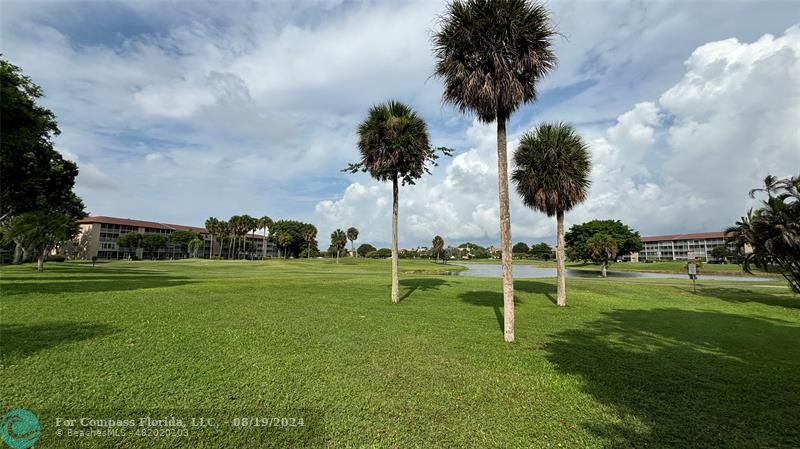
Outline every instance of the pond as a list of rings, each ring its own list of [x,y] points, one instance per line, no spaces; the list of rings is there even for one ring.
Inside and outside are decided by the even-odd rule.
[[[467,271],[452,272],[453,275],[488,277],[502,277],[502,266],[498,264],[458,264],[465,267]],[[515,278],[531,278],[556,277],[556,268],[544,268],[527,265],[513,265],[513,274]],[[668,273],[634,272],[616,272],[608,271],[608,278],[644,278],[667,279],[688,279],[688,274]],[[748,275],[720,275],[704,274],[700,272],[697,280],[714,280],[750,282],[775,280],[775,278],[763,277]],[[600,271],[566,269],[566,277],[576,277],[591,278],[600,277]]]

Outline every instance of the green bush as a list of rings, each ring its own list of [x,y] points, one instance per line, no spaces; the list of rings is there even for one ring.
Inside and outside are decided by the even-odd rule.
[[[66,259],[66,257],[62,255],[48,255],[46,259],[46,261],[51,262],[64,262]]]

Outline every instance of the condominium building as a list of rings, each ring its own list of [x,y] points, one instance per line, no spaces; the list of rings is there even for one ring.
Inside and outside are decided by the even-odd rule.
[[[88,259],[95,257],[102,259],[122,259],[135,258],[142,259],[165,258],[181,258],[186,257],[185,253],[175,245],[170,243],[166,247],[153,252],[144,248],[127,248],[118,246],[118,239],[121,235],[131,232],[136,232],[142,234],[158,234],[166,236],[176,231],[188,231],[198,233],[203,241],[203,246],[198,252],[197,257],[210,258],[213,250],[213,256],[228,257],[229,246],[223,244],[222,248],[205,228],[199,227],[104,216],[95,216],[79,220],[80,232],[74,245],[76,257]],[[265,251],[263,235],[245,235],[245,241],[250,243],[249,250],[237,254],[241,257],[274,257],[277,253],[276,245],[272,242],[267,241]]]
[[[711,253],[712,249],[719,246],[726,246],[732,251],[738,254],[739,248],[737,242],[731,236],[721,232],[711,232],[641,237],[643,247],[641,252],[630,254],[630,261],[661,260],[686,260],[691,253],[696,260],[711,261],[715,260]]]

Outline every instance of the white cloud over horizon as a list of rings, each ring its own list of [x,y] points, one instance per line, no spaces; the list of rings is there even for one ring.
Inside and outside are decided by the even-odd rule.
[[[746,211],[752,202],[745,193],[768,174],[792,175],[800,165],[800,27],[792,27],[780,36],[765,35],[751,44],[732,39],[708,43],[696,49],[686,62],[686,72],[680,80],[653,101],[636,104],[600,135],[590,140],[593,165],[589,199],[567,215],[568,225],[592,219],[615,218],[651,234],[723,229]],[[401,227],[404,240],[419,241],[440,234],[454,243],[473,238],[496,242],[499,232],[497,208],[497,169],[493,126],[474,123],[468,131],[470,149],[454,158],[441,177],[422,181],[419,185],[401,190]],[[330,227],[345,222],[373,231],[368,238],[385,242],[388,236],[391,191],[387,186],[359,181],[350,185],[338,200],[325,200],[316,205],[317,216]],[[523,207],[512,186],[511,216],[513,241],[551,240],[555,233],[554,220]],[[508,148],[515,149],[520,135],[511,135]]]
[[[357,158],[355,129],[370,105],[393,97],[410,103],[428,120],[434,144],[457,148],[458,152],[417,185],[401,189],[401,244],[427,244],[437,232],[451,244],[467,240],[493,244],[497,239],[497,189],[494,129],[441,105],[441,83],[432,77],[430,33],[444,4],[430,1],[305,1],[288,3],[131,1],[107,2],[8,1],[2,3],[0,52],[45,88],[43,103],[57,114],[62,133],[56,140],[57,148],[79,163],[78,191],[91,213],[199,225],[209,216],[225,217],[244,213],[316,222],[323,247],[332,228],[358,226],[363,240],[385,246],[389,235],[390,189],[362,175],[343,175],[339,170]],[[542,83],[539,102],[522,108],[511,120],[509,151],[522,133],[541,120],[573,121],[590,142],[595,162],[590,200],[567,217],[573,223],[596,217],[620,218],[648,234],[720,228],[743,213],[748,204],[745,192],[768,173],[786,174],[798,168],[798,115],[798,31],[800,13],[787,2],[706,2],[552,1],[552,19],[566,38],[556,40],[559,69]],[[512,193],[513,240],[552,240],[555,225],[544,216],[525,209]]]

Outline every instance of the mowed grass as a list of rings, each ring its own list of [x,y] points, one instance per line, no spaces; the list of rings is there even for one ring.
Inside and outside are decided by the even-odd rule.
[[[195,261],[111,263],[104,264],[50,263],[42,274],[29,265],[0,268],[0,397],[2,412],[17,407],[31,409],[43,420],[39,447],[277,447],[678,448],[800,448],[800,300],[779,283],[745,285],[703,282],[695,294],[687,280],[567,279],[570,307],[563,309],[554,305],[554,280],[516,280],[517,342],[509,345],[502,340],[501,280],[432,274],[455,267],[402,259],[401,304],[390,305],[389,262],[345,259],[339,266],[326,261]],[[118,419],[141,415],[232,418],[238,416],[305,416],[305,428],[191,428],[189,437],[59,438],[54,435],[54,416],[86,416]]]
[[[687,262],[679,261],[637,262],[611,262],[608,267],[608,271],[668,273],[687,274]],[[705,274],[734,275],[751,276],[743,271],[742,265],[730,263],[702,263],[702,266],[698,267],[698,272],[701,276]],[[518,265],[529,265],[544,268],[556,268],[555,260],[544,261],[533,259],[514,259],[513,264]],[[570,269],[600,271],[601,267],[599,264],[567,261],[566,267]],[[766,272],[752,265],[753,274],[757,276],[767,276],[782,277],[777,267],[770,267],[770,271]],[[495,264],[501,263],[496,259],[473,259],[464,262],[468,263]],[[460,263],[455,261],[451,263]]]

